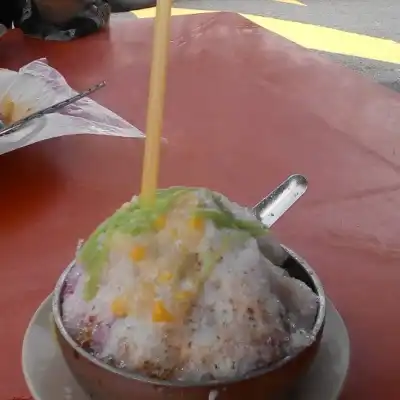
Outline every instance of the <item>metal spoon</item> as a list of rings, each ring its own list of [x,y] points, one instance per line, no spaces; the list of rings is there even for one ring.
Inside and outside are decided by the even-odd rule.
[[[307,189],[308,185],[308,181],[303,175],[296,174],[289,177],[267,196],[256,205],[253,207],[253,211],[257,218],[263,222],[265,226],[270,227],[301,197]]]

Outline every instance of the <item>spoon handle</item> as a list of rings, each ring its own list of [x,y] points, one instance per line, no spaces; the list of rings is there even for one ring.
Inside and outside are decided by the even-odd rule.
[[[289,177],[267,196],[256,205],[253,207],[253,211],[257,218],[263,222],[265,226],[270,227],[301,197],[307,189],[308,185],[308,181],[303,175],[296,174]]]

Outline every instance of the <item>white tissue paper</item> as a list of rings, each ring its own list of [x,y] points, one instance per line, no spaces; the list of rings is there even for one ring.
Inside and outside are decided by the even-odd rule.
[[[32,121],[25,127],[16,132],[0,137],[0,155],[25,146],[44,140],[61,136],[77,134],[101,134],[114,136],[138,138],[145,136],[139,130],[111,111],[87,97],[63,109]],[[14,122],[34,112],[47,107],[78,94],[67,83],[60,73],[48,65],[46,59],[41,59],[32,62],[21,68],[18,72],[0,68],[0,119],[5,116]]]

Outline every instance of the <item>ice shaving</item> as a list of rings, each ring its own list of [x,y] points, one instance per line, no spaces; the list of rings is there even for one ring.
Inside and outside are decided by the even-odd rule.
[[[301,350],[312,342],[311,332],[318,309],[318,298],[309,287],[302,282],[289,276],[281,266],[286,258],[286,252],[251,211],[238,205],[222,195],[203,188],[172,187],[158,190],[152,206],[142,204],[140,197],[135,197],[99,226],[77,251],[75,267],[71,270],[63,293],[62,314],[65,328],[79,345],[98,359],[119,368],[163,380],[177,380],[193,382],[239,378],[259,368],[269,366]]]

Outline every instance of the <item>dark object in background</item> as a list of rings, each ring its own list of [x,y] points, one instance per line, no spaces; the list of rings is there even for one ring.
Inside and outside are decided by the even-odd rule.
[[[97,31],[108,24],[111,12],[111,8],[107,2],[103,0],[38,0],[34,1],[30,0],[23,0],[23,5],[20,19],[14,21],[15,26],[20,28],[25,34],[47,40],[51,40],[66,41],[88,35]]]
[[[156,5],[156,0],[0,0],[0,23],[11,29],[12,25],[19,28],[27,35],[47,40],[51,40],[66,41],[88,35],[97,31],[108,24],[111,12],[124,12],[151,7]]]
[[[156,0],[0,0],[0,23],[10,29],[13,25],[21,30],[27,35],[47,40],[53,40],[66,41],[88,35],[97,31],[108,24],[111,12],[125,12],[155,6],[157,2]]]
[[[4,25],[6,28],[10,29],[14,21],[18,20],[21,16],[23,6],[21,3],[25,1],[17,0],[0,0],[0,24]]]

